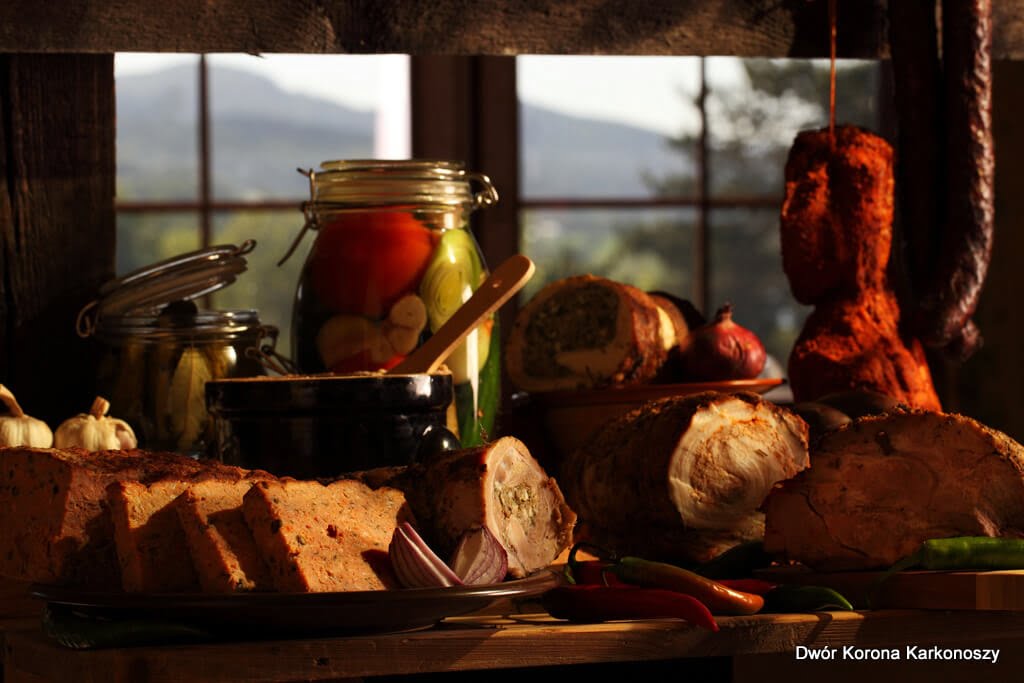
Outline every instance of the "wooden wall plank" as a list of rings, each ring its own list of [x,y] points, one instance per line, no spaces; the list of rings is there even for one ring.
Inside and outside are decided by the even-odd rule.
[[[115,222],[113,204],[115,189],[113,55],[0,55],[0,339],[0,381],[11,387],[26,411],[55,425],[61,420],[89,408],[95,384],[94,348],[75,334],[76,314],[114,270]]]
[[[728,55],[759,57],[828,57],[827,0],[646,0],[639,2],[615,2],[608,0],[434,0],[427,2],[395,0],[69,0],[58,2],[14,0],[0,3],[0,52],[109,52],[114,51],[296,53],[403,53],[429,55],[591,54]],[[839,56],[882,59],[888,56],[886,0],[856,0],[839,3]],[[1024,0],[1001,0],[993,5],[993,57],[1024,59]]]
[[[397,0],[79,0],[54,2],[19,0],[0,4],[0,52],[101,52],[120,51],[318,53],[402,53],[426,55],[601,54],[787,56],[828,56],[827,0],[644,0],[640,2],[615,2],[608,0],[435,0],[426,3]],[[840,4],[839,53],[849,57],[883,57],[887,54],[885,0],[859,0]],[[1024,54],[1024,0],[998,3],[996,55]]]

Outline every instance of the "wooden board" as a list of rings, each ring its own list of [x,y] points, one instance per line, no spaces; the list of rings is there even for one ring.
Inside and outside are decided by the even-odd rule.
[[[898,572],[885,577],[885,572],[853,572],[819,573],[787,569],[761,571],[760,578],[783,583],[828,586],[840,592],[858,607],[905,609],[1001,610],[1024,611],[1024,570],[979,572],[940,572],[918,571]]]

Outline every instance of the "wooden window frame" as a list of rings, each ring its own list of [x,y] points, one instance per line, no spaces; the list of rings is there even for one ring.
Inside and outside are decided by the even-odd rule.
[[[692,299],[704,310],[711,310],[710,213],[723,209],[775,209],[782,197],[768,195],[711,197],[709,127],[705,103],[709,92],[705,57],[700,57],[700,78],[697,105],[701,123],[697,143],[697,190],[693,196],[636,198],[521,197],[519,104],[516,83],[516,56],[410,56],[412,157],[463,160],[470,169],[487,174],[500,192],[499,204],[473,216],[473,228],[487,262],[493,266],[521,250],[520,236],[521,212],[533,209],[623,209],[686,208],[697,209],[694,231]],[[212,245],[212,217],[215,212],[297,210],[302,200],[223,201],[212,198],[210,171],[209,67],[205,55],[200,54],[198,68],[197,144],[199,157],[198,198],[194,201],[116,201],[116,213],[133,214],[192,211],[199,215],[201,247]],[[501,312],[501,329],[508,333],[517,307],[514,302]]]

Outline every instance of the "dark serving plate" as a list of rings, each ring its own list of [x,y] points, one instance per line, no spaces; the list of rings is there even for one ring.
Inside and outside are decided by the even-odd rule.
[[[30,595],[46,602],[48,609],[97,622],[144,621],[193,626],[211,633],[229,633],[234,636],[331,634],[346,635],[404,631],[432,626],[447,617],[466,615],[483,609],[501,600],[537,597],[560,583],[557,573],[545,570],[525,578],[490,585],[441,588],[315,593],[173,594],[134,594],[118,592],[96,592],[57,586],[33,585]]]

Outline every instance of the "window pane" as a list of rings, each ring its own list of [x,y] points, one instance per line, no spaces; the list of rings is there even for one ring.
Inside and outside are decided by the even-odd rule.
[[[798,304],[792,296],[782,265],[780,247],[778,211],[729,209],[712,211],[709,216],[709,229],[711,234],[710,277],[711,300],[717,306],[729,301],[733,304],[735,320],[760,336],[770,354],[785,367],[790,350],[811,308]]]
[[[182,253],[193,251],[199,248],[198,215],[192,212],[152,213],[146,214],[121,212],[117,217],[116,271],[120,275]]]
[[[692,194],[695,154],[692,139],[699,126],[699,114],[693,102],[699,88],[699,59],[687,57],[623,57],[525,56],[517,58],[517,87],[520,104],[521,186],[524,198],[564,197],[569,198],[611,197],[626,198],[649,197],[664,194],[664,181],[678,193]],[[686,138],[681,149],[671,142],[678,137]]]
[[[134,54],[115,55],[115,76],[117,119],[116,139],[117,169],[117,195],[120,199],[143,200],[195,200],[198,195],[198,147],[197,143],[198,77],[198,55]]]
[[[303,215],[297,211],[256,211],[220,213],[215,218],[213,228],[213,241],[217,244],[240,244],[249,238],[256,241],[256,248],[246,257],[248,268],[234,283],[213,294],[213,307],[219,309],[257,309],[262,323],[279,327],[280,334],[276,348],[283,356],[290,357],[290,326],[293,297],[298,283],[300,271],[315,235],[307,234],[299,247],[281,267],[277,266],[301,228]]]
[[[717,197],[764,195],[782,198],[784,168],[789,149],[797,133],[802,130],[826,127],[829,122],[829,60],[782,60],[723,58],[707,59],[709,139],[709,181],[711,195]],[[837,64],[837,125],[850,123],[878,130],[878,62],[844,60]]]
[[[590,273],[634,285],[646,291],[661,290],[686,298],[692,295],[692,260],[693,230],[696,214],[693,210],[650,209],[646,210],[529,210],[522,213],[523,252],[536,262],[537,271],[521,295],[521,300],[526,301],[544,285],[562,277]]]
[[[407,158],[410,153],[408,58],[400,55],[273,55],[262,57],[247,55],[213,55],[208,58],[211,123],[212,187],[216,199],[290,198],[308,196],[308,180],[296,172],[296,168],[316,168],[323,160],[372,157]]]

